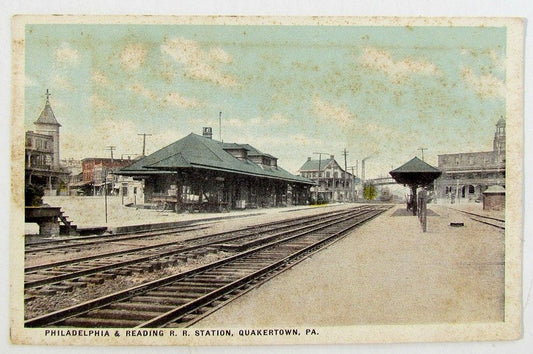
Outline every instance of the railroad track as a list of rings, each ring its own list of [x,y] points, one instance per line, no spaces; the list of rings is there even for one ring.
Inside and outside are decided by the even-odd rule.
[[[29,244],[25,246],[25,255],[39,257],[43,255],[60,254],[71,252],[80,252],[84,249],[91,249],[98,245],[121,242],[125,241],[143,239],[147,239],[159,236],[168,235],[205,229],[209,226],[195,225],[183,225],[149,231],[133,232],[117,234],[111,234],[103,236],[99,235],[78,237],[74,237],[67,239],[55,240],[51,240]]]
[[[296,218],[281,222],[268,223],[252,226],[242,230],[218,233],[178,242],[174,241],[139,247],[133,247],[123,250],[59,261],[51,263],[47,262],[40,265],[25,267],[25,281],[24,285],[27,302],[38,296],[49,296],[61,291],[69,292],[78,287],[85,287],[89,284],[100,284],[119,275],[127,276],[137,273],[149,272],[167,267],[185,263],[189,260],[198,258],[213,254],[220,254],[219,258],[271,240],[277,237],[282,237],[288,232],[298,232],[305,229],[311,229],[325,220],[335,220],[353,211],[349,210],[318,214],[318,215]],[[359,212],[365,212],[366,206],[355,209]]]
[[[461,210],[453,208],[452,209],[467,215],[471,219],[478,222],[495,227],[500,229],[505,230],[505,219],[492,217],[476,213]]]
[[[61,310],[26,320],[25,327],[44,327],[48,326],[63,327],[113,327],[117,328],[166,327],[178,327],[189,326],[264,281],[289,268],[306,257],[337,240],[355,227],[379,215],[390,207],[386,206],[353,210],[336,218],[323,220],[318,224],[293,232],[285,232],[285,236],[279,235],[269,238],[265,237],[265,243],[258,244],[255,240],[236,239],[233,245],[226,244],[226,247],[234,247],[239,250],[247,243],[249,247],[244,251],[239,251],[228,257],[180,274],[176,274]]]

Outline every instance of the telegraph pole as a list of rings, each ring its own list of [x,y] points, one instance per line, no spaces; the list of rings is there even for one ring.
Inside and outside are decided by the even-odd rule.
[[[317,179],[317,196],[316,194],[317,200],[317,204],[318,202],[318,195],[320,183],[321,165],[321,157],[322,155],[326,155],[329,153],[321,152],[313,152],[313,154],[318,154],[319,156],[318,176]]]
[[[147,136],[152,136],[152,134],[151,134],[141,133],[143,134],[138,134],[139,136],[143,136],[143,144],[142,155],[144,158],[145,154],[146,137]]]
[[[424,150],[427,150],[427,148],[419,147],[421,148],[416,149],[421,151],[421,156],[423,162],[424,160]]]
[[[348,166],[349,169],[350,167],[352,172],[352,176],[353,192],[352,199],[355,203],[357,201],[356,186],[355,180],[356,176],[356,175],[354,172],[354,166],[357,170],[358,168],[358,166],[356,164],[355,166],[351,165],[353,166]],[[358,171],[357,172],[358,174]]]
[[[347,199],[347,195],[346,180],[346,174],[348,173],[347,168],[347,157],[348,153],[346,150],[346,148],[345,147],[343,151],[344,159],[344,168],[345,166],[344,172],[343,187],[345,196],[343,197],[346,199]]]
[[[222,139],[222,135],[221,120],[221,116],[222,112],[220,110],[219,115],[219,139],[222,143],[223,142]]]
[[[111,155],[111,161],[113,164],[113,151],[117,148],[114,146],[108,146],[107,145],[106,150],[109,150]]]
[[[103,186],[105,203],[106,222],[107,224],[107,181],[108,169],[105,164],[106,163],[103,163],[104,173],[104,182]],[[114,146],[107,146],[106,149],[110,151],[111,157],[111,163],[110,167],[113,172],[114,157],[113,159],[113,151],[117,148]],[[112,184],[112,188],[114,187]]]

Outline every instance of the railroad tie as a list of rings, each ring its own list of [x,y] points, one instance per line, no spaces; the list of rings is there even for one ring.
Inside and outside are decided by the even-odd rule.
[[[60,291],[71,292],[73,289],[73,287],[68,285],[53,284],[48,286],[50,290],[51,289],[56,291]]]
[[[94,284],[100,284],[104,283],[104,279],[99,277],[93,276],[84,276],[79,278],[80,280],[81,281]]]
[[[85,288],[87,287],[87,283],[86,282],[72,281],[62,281],[61,284],[66,286],[70,286],[74,288]]]

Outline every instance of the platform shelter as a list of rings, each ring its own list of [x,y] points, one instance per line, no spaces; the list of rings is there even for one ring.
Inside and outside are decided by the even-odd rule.
[[[416,215],[417,203],[417,188],[429,185],[443,173],[441,171],[416,157],[415,157],[403,165],[389,172],[392,177],[399,183],[411,188],[412,196],[412,205],[413,215]]]

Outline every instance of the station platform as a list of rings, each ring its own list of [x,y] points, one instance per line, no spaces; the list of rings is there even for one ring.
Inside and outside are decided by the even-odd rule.
[[[504,231],[472,220],[462,213],[443,205],[429,205],[427,232],[423,232],[416,216],[392,216],[405,206],[397,205],[330,246],[235,300],[193,326],[201,328],[311,326],[329,326],[450,323],[503,321],[504,312]],[[450,227],[452,223],[464,223],[464,227]]]
[[[351,204],[332,204],[321,206],[295,206],[268,208],[235,210],[219,213],[193,212],[176,213],[172,211],[161,211],[132,206],[125,206],[119,197],[107,197],[107,209],[104,197],[100,196],[94,197],[69,197],[65,196],[57,197],[46,196],[43,202],[52,207],[59,207],[77,226],[79,230],[91,230],[105,228],[111,233],[116,233],[136,231],[143,231],[160,228],[201,222],[214,222],[218,224],[227,223],[229,228],[232,224],[238,224],[237,220],[242,218],[251,219],[250,223],[259,222],[263,219],[281,219],[289,217],[287,213],[307,210],[311,212],[321,208],[327,208],[344,207]],[[37,224],[25,224],[25,235],[35,235],[39,232]]]

